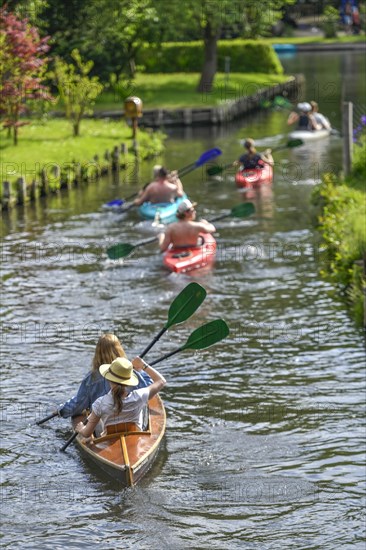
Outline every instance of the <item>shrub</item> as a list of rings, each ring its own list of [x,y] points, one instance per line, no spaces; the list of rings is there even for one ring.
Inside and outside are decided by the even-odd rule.
[[[203,43],[199,41],[180,43],[162,43],[158,49],[154,48],[147,44],[142,48],[137,57],[138,63],[144,67],[146,73],[200,72],[203,65],[204,57]],[[232,72],[246,72],[272,74],[283,74],[283,68],[277,55],[270,44],[262,44],[255,41],[237,39],[237,40],[218,41],[218,71],[224,72],[225,62],[225,57],[230,57],[230,68]]]

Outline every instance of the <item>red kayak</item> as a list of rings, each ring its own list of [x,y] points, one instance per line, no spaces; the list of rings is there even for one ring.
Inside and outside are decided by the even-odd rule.
[[[273,179],[273,168],[269,164],[265,163],[263,167],[261,168],[250,169],[242,170],[236,173],[235,180],[237,187],[244,188],[254,188],[258,187],[262,184],[271,184]]]
[[[202,245],[191,247],[170,248],[163,254],[163,263],[171,272],[183,273],[204,267],[212,264],[215,260],[216,248],[216,242],[214,238],[211,234],[201,233],[199,238],[202,239]]]

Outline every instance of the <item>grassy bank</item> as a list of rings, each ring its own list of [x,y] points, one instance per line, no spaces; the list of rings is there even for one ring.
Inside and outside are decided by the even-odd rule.
[[[192,108],[201,108],[217,106],[231,100],[236,100],[243,96],[253,95],[261,89],[270,87],[288,81],[289,76],[257,73],[230,73],[229,78],[223,73],[216,74],[212,91],[208,93],[198,93],[196,90],[200,77],[199,73],[172,73],[168,74],[138,74],[133,82],[122,87],[118,92],[104,93],[99,97],[95,107],[95,111],[112,110],[123,109],[123,98],[129,95],[135,95],[143,99],[144,109],[162,108],[167,109]]]
[[[364,298],[365,282],[363,274],[364,267],[363,263],[366,259],[366,191],[365,187],[366,175],[366,140],[361,147],[355,147],[355,152],[353,168],[351,176],[344,181],[339,180],[333,175],[325,173],[322,183],[314,190],[313,201],[320,209],[318,218],[319,226],[327,251],[322,271],[323,275],[329,279],[339,288],[349,305],[357,324],[361,325],[364,321],[364,312],[365,302]]]
[[[132,145],[132,131],[126,124],[124,120],[115,121],[87,119],[82,121],[81,128],[81,135],[77,137],[72,137],[71,126],[65,119],[53,119],[43,123],[34,120],[28,125],[21,128],[19,144],[14,146],[11,140],[5,137],[3,132],[0,148],[1,155],[0,159],[1,181],[6,180],[12,182],[22,175],[28,181],[39,175],[43,167],[59,166],[62,172],[63,168],[70,173],[70,164],[80,163],[82,167],[93,161],[95,155],[99,156],[101,169],[105,161],[104,157],[105,151],[110,151],[124,143],[131,149]],[[146,132],[141,130],[138,135],[140,159],[162,153],[164,136],[160,133]],[[50,178],[50,186],[58,189],[60,181]],[[131,152],[126,155],[126,162],[132,160],[133,156]]]

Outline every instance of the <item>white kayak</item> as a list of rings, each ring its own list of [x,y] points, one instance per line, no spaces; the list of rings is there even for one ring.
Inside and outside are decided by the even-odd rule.
[[[331,130],[326,129],[322,129],[320,130],[315,130],[311,131],[303,130],[298,130],[294,131],[289,134],[289,139],[300,139],[304,141],[304,142],[316,140],[328,137],[330,135],[331,131]]]

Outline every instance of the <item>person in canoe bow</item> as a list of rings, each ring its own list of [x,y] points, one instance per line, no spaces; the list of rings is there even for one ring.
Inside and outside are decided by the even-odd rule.
[[[297,130],[304,131],[311,131],[320,129],[312,113],[312,108],[309,102],[302,102],[297,105],[298,112],[293,111],[289,115],[287,122],[288,126],[297,123],[298,125]]]
[[[168,203],[173,202],[178,197],[182,197],[184,194],[182,182],[180,180],[176,171],[170,173],[162,166],[157,173],[156,179],[149,184],[134,201],[134,204],[139,206],[145,202],[150,202],[154,204],[161,203]]]
[[[315,100],[310,102],[311,108],[311,113],[315,120],[318,126],[318,129],[324,129],[329,130],[331,129],[331,125],[329,121],[323,114],[319,113],[319,109],[318,104]]]
[[[200,233],[214,233],[216,230],[215,226],[211,223],[204,219],[196,222],[196,211],[195,209],[196,203],[191,203],[190,199],[185,199],[178,205],[177,214],[178,221],[167,226],[165,232],[159,235],[159,245],[161,251],[165,251],[170,245],[174,248],[179,248],[197,246],[199,245],[198,238]]]
[[[99,372],[100,365],[111,362],[118,357],[126,357],[123,347],[117,337],[113,334],[107,334],[101,336],[98,341],[92,363],[92,369],[83,379],[76,395],[63,404],[59,405],[57,412],[60,416],[65,418],[82,414],[83,410],[90,409],[93,402],[98,398],[108,393],[110,389],[109,385]],[[146,387],[152,383],[152,379],[145,372],[137,373],[138,380],[136,386],[138,388]]]
[[[110,387],[109,393],[97,399],[92,406],[92,411],[85,426],[82,421],[76,425],[75,430],[85,437],[90,437],[101,420],[103,429],[109,425],[124,424],[132,424],[138,429],[142,430],[143,418],[143,410],[149,400],[161,390],[165,386],[166,382],[165,378],[156,370],[150,366],[139,357],[135,358],[132,363],[124,357],[116,358],[111,364],[104,364],[99,367],[99,371],[102,377],[109,381]],[[131,389],[136,387],[138,380],[137,375],[145,371],[150,376],[153,382],[150,386],[138,389]]]
[[[264,153],[259,153],[256,151],[254,139],[249,138],[244,141],[244,147],[247,152],[242,155],[239,159],[232,164],[236,166],[242,165],[243,170],[247,170],[259,168],[263,168],[264,163],[270,164],[272,167],[274,163],[271,149],[266,149]]]

